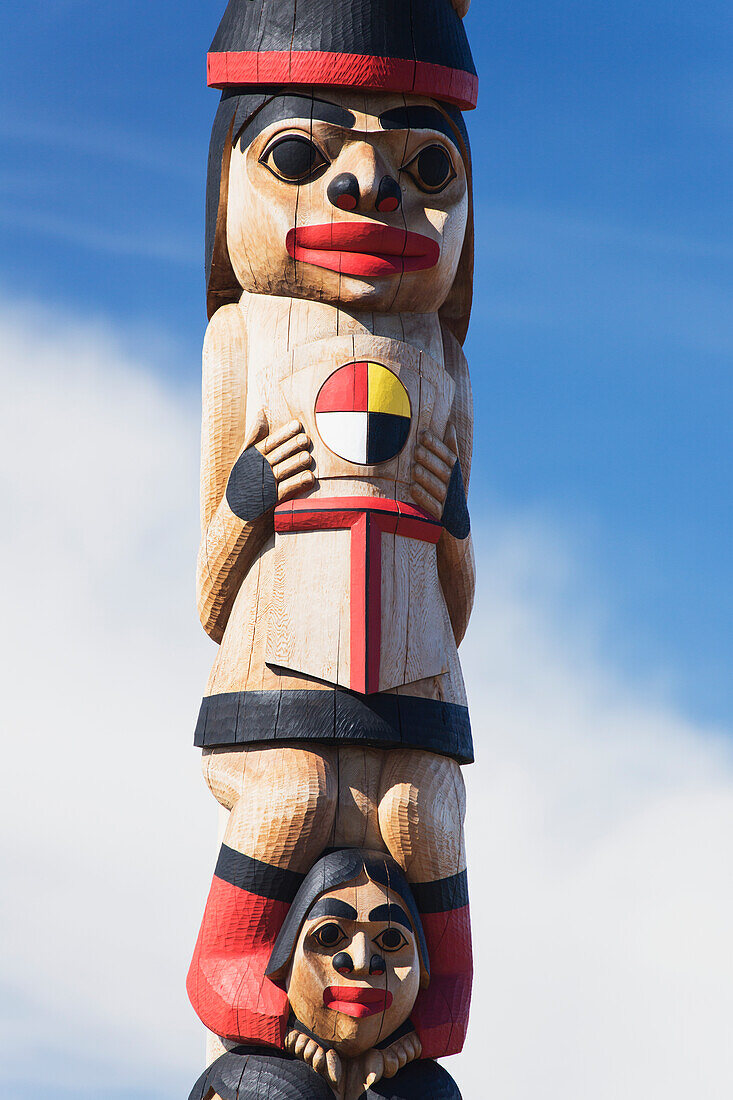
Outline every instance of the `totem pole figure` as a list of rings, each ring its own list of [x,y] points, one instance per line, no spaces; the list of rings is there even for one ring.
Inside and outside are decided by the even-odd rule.
[[[466,803],[460,767],[474,757],[458,653],[473,600],[474,570],[466,497],[472,446],[472,407],[467,365],[462,350],[471,304],[473,249],[470,152],[461,111],[475,106],[477,81],[463,24],[466,0],[343,0],[231,0],[209,53],[209,83],[223,91],[211,139],[207,204],[208,327],[203,358],[202,531],[197,582],[203,626],[219,646],[196,730],[208,786],[229,817],[188,979],[191,1002],[211,1033],[210,1066],[191,1098],[456,1098],[459,1090],[435,1059],[461,1050],[467,1025],[472,970],[463,822]]]

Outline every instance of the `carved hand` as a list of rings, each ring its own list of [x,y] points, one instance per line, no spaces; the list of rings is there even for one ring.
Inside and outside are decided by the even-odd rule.
[[[285,1040],[285,1049],[291,1054],[307,1063],[317,1073],[326,1079],[338,1093],[342,1081],[342,1065],[338,1054],[333,1050],[326,1050],[314,1039],[294,1026],[288,1033]]]
[[[444,442],[429,432],[422,433],[415,454],[416,461],[413,466],[413,479],[415,483],[411,488],[411,494],[418,505],[437,519],[442,518],[452,472],[458,458],[458,450],[455,430],[453,425],[449,425]]]
[[[420,1057],[422,1047],[416,1032],[410,1032],[383,1050],[372,1049],[361,1057],[348,1064],[344,1084],[344,1092],[337,1094],[347,1100],[356,1100],[383,1077],[391,1078],[409,1062]]]
[[[288,424],[265,437],[257,446],[271,467],[277,486],[277,496],[278,502],[286,500],[300,492],[311,487],[315,481],[314,464],[310,450],[312,445],[299,420],[292,420]]]

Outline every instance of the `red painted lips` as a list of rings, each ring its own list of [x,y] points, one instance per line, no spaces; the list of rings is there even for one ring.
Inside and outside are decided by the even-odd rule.
[[[440,252],[439,244],[427,236],[401,229],[368,223],[352,222],[341,222],[330,224],[304,226],[289,230],[286,237],[286,248],[293,259],[347,275],[372,277],[398,274],[430,268],[437,263]]]
[[[323,996],[324,1005],[331,1009],[356,1018],[364,1018],[386,1010],[390,1007],[393,997],[389,991],[357,986],[339,987],[332,986],[325,989]]]

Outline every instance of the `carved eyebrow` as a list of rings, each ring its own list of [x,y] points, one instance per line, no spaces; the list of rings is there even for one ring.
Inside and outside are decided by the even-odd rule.
[[[358,915],[356,910],[347,903],[340,899],[336,898],[325,898],[317,901],[308,914],[308,919],[310,920],[326,916],[356,921]]]
[[[411,932],[413,931],[411,923],[407,914],[399,905],[391,904],[383,904],[373,908],[369,914],[369,921],[381,921],[400,924],[404,926]]]
[[[270,123],[295,118],[312,119],[352,129],[356,121],[356,116],[350,111],[338,105],[309,96],[294,94],[287,94],[274,97],[259,110],[246,125],[237,140],[241,142],[243,148],[247,145]]]
[[[425,105],[413,105],[393,108],[379,115],[380,124],[384,130],[395,129],[428,129],[438,131],[448,138],[458,149],[458,145],[455,133],[446,117],[436,108]]]

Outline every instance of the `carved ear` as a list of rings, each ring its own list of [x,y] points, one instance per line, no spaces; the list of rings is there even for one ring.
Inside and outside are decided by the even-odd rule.
[[[467,14],[470,6],[471,0],[451,0],[452,4],[458,15],[462,18]]]

